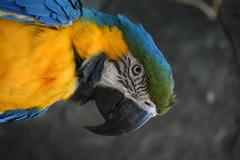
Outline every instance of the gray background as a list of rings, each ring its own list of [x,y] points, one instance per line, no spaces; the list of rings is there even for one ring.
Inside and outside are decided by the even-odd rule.
[[[133,160],[137,159],[150,160],[240,160],[240,134],[239,130],[240,122],[240,98],[239,69],[236,64],[229,42],[224,33],[221,25],[216,21],[212,21],[197,9],[190,6],[177,4],[169,1],[149,0],[114,0],[110,1],[98,0],[85,0],[85,6],[89,6],[112,14],[123,13],[133,20],[142,23],[148,32],[150,32],[159,47],[165,54],[168,60],[172,64],[176,85],[177,103],[175,108],[165,115],[154,119],[137,131],[128,135],[116,137],[106,137],[93,134],[83,129],[81,125],[92,125],[100,122],[102,119],[93,104],[89,104],[84,107],[78,107],[74,104],[66,104],[61,102],[57,104],[44,115],[29,121],[11,125],[1,125],[0,130],[0,159],[9,160],[51,160],[55,159],[62,160],[99,159],[97,160]]]

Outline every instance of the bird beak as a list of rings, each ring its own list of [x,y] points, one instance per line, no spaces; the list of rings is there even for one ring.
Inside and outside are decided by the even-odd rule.
[[[94,98],[99,111],[104,118],[106,123],[95,126],[85,126],[85,128],[94,133],[102,135],[113,136],[125,134],[135,130],[143,125],[152,117],[153,117],[152,114],[140,108],[138,104],[130,99],[124,97],[123,93],[122,93],[116,89],[108,87],[102,86],[97,86],[95,89],[94,94]]]

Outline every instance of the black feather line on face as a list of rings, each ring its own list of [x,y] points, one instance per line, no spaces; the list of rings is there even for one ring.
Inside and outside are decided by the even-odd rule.
[[[135,96],[139,97],[147,95],[148,87],[148,81],[147,76],[143,73],[141,72],[137,75],[132,74],[131,71],[132,67],[136,66],[134,65],[138,65],[142,66],[139,64],[134,64],[131,59],[131,58],[126,56],[124,57],[118,61],[110,60],[110,62],[112,62],[117,70],[118,74],[118,76],[117,77],[119,82],[127,89],[129,93]]]

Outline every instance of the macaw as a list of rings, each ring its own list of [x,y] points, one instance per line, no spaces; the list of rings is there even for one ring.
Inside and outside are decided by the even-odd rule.
[[[0,2],[0,99],[0,122],[13,122],[26,120],[46,112],[49,106],[60,100],[78,102],[76,103],[83,104],[91,100],[94,100],[99,111],[105,120],[103,124],[92,126],[85,126],[85,128],[97,134],[113,136],[124,134],[135,130],[144,124],[151,118],[165,113],[170,109],[174,102],[174,82],[170,65],[156,46],[153,40],[140,24],[136,24],[132,22],[124,16],[119,14],[115,16],[99,12],[95,10],[83,7],[79,0],[6,0]]]

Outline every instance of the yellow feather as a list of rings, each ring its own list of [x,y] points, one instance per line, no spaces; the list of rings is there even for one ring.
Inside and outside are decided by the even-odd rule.
[[[75,46],[81,58],[85,59],[104,51],[110,59],[116,59],[126,54],[128,49],[123,38],[121,31],[114,27],[99,27],[95,24],[91,22],[80,21],[76,22],[71,26],[56,29],[42,26],[28,25],[27,24],[0,19],[0,92],[0,112],[8,110],[19,109],[26,109],[34,107],[45,108],[59,100],[65,100],[73,94],[77,86],[77,79],[75,71],[75,64],[73,50],[73,45]]]
[[[43,108],[48,106],[59,100],[66,99],[73,93],[76,87],[75,65],[74,63],[71,36],[71,32],[67,28],[63,30],[57,30],[34,26],[0,19],[0,75],[0,111],[3,111],[11,109],[25,109],[35,107]]]
[[[124,55],[126,55],[128,51],[128,47],[125,42],[121,31],[116,27],[112,27],[106,26],[100,27],[95,24],[95,23],[82,20],[79,21],[75,22],[73,26],[73,41],[74,45],[77,49],[79,54],[80,54],[81,58],[85,59],[92,56],[92,55],[102,53],[100,52],[105,52],[110,59],[118,59]]]

